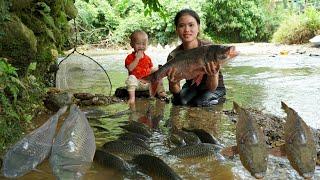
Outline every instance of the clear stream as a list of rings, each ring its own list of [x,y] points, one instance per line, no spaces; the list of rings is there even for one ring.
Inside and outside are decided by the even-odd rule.
[[[235,145],[235,126],[224,113],[223,110],[231,110],[233,100],[239,103],[244,107],[250,107],[282,117],[286,116],[281,108],[281,101],[285,102],[299,113],[302,118],[313,128],[320,129],[320,56],[311,57],[305,54],[295,54],[286,56],[252,55],[239,56],[222,69],[227,90],[226,102],[221,105],[206,108],[173,106],[169,103],[165,103],[156,99],[138,99],[136,105],[136,112],[113,118],[88,119],[92,126],[98,125],[108,129],[104,131],[94,128],[97,146],[101,146],[107,141],[114,140],[123,130],[118,126],[129,119],[136,120],[145,115],[149,105],[153,116],[163,115],[151,139],[152,150],[180,175],[184,179],[253,179],[241,163],[238,156],[232,159],[227,159],[222,163],[213,158],[198,158],[183,160],[166,156],[165,153],[171,148],[167,140],[170,125],[189,128],[201,128],[215,136],[226,146]],[[107,70],[112,82],[114,92],[117,87],[123,86],[128,72],[124,67],[124,60],[128,52],[118,53],[118,54],[91,56]],[[267,174],[265,179],[303,179],[293,169],[286,158],[275,157],[270,155],[269,157]],[[114,171],[102,167],[94,163],[92,167],[83,178],[92,180],[105,179],[124,179],[122,175]],[[20,179],[55,179],[46,161],[37,168],[41,171],[33,171]],[[96,107],[110,114],[114,114],[128,109],[128,105],[124,102],[111,105]],[[155,65],[164,64],[169,51],[156,51],[148,50],[147,54],[151,56]],[[314,179],[320,179],[320,168],[318,165]],[[142,174],[142,179],[152,179]],[[168,91],[167,80],[164,80],[165,86]],[[40,124],[47,119],[39,119]],[[102,77],[92,77],[100,79]]]

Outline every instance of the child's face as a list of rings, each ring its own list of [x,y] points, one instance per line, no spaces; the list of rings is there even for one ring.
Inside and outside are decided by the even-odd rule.
[[[141,33],[137,33],[134,37],[134,39],[132,43],[131,44],[131,45],[135,52],[141,51],[145,51],[147,48],[148,43],[148,39],[147,35]]]

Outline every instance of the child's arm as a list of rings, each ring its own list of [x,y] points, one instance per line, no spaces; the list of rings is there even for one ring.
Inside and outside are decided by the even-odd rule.
[[[135,58],[127,67],[127,68],[129,71],[129,72],[133,71],[138,64],[140,59],[142,58],[144,54],[143,55],[143,51],[139,51],[135,53]]]

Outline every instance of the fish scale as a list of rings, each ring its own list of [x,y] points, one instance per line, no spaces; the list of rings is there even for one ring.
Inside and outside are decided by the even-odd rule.
[[[197,157],[208,156],[213,155],[219,151],[220,149],[221,151],[221,146],[213,145],[215,144],[203,143],[198,143],[200,144],[191,145],[187,146],[177,147],[171,150],[166,154],[171,155],[172,155],[176,156],[180,158]]]

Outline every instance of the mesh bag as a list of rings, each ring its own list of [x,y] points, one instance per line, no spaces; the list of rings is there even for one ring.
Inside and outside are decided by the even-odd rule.
[[[64,106],[44,124],[40,127],[33,131],[18,142],[11,148],[7,152],[4,157],[3,164],[3,172],[4,176],[9,177],[18,177],[23,175],[33,169],[45,159],[49,154],[51,150],[53,138],[54,138],[56,128],[59,117],[67,111],[67,106]]]
[[[103,66],[96,61],[90,57],[83,54],[77,53],[71,53],[66,57],[59,62],[59,69],[56,74],[56,87],[58,88],[67,90],[74,93],[85,92],[89,92],[95,94],[102,94],[110,96],[112,89],[112,85],[109,77],[106,71]]]
[[[90,167],[93,160],[94,155],[96,147],[95,144],[95,138],[92,130],[84,114],[77,106],[73,104],[70,109],[70,112],[68,116],[65,120],[56,137],[53,144],[50,159],[50,163],[53,170],[54,175],[61,179],[77,179],[81,178]]]

